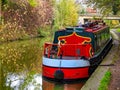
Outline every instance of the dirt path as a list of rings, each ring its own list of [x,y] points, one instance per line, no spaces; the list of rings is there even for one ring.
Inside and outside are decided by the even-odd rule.
[[[115,66],[110,68],[111,72],[112,72],[112,76],[111,81],[109,87],[109,89],[107,90],[120,90],[120,58],[115,64]]]
[[[114,59],[116,59],[114,64],[115,65],[110,67],[110,69],[111,73],[112,71],[112,75],[111,79],[108,90],[120,90],[120,40],[115,40],[114,39],[115,46],[118,47],[118,52],[116,53],[117,57]],[[114,30],[113,29],[114,34],[115,32],[119,38],[120,39],[120,33],[118,33]]]

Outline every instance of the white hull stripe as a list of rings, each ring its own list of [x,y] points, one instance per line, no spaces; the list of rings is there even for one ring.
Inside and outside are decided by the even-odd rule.
[[[43,57],[43,65],[53,67],[57,67],[70,68],[74,68],[85,67],[89,67],[90,65],[89,61],[87,60],[80,59],[76,60],[72,60],[58,59],[52,59]]]

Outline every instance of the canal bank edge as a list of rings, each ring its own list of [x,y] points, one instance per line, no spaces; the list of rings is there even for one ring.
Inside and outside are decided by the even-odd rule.
[[[114,63],[117,59],[118,57],[117,53],[119,49],[118,50],[119,46],[119,45],[114,44],[113,46],[107,55],[104,59],[103,61],[98,67],[88,80],[85,84],[81,89],[82,90],[98,90],[100,83],[105,74],[110,68],[111,67],[112,67]]]

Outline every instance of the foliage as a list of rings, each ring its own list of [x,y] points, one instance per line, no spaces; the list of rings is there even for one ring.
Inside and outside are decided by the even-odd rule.
[[[2,4],[2,6],[6,4],[8,4],[8,0],[2,0],[0,1]]]
[[[118,31],[116,32],[119,32],[120,34],[120,28],[116,30]]]
[[[50,26],[45,26],[47,27],[40,27],[38,28],[38,32],[39,36],[46,36],[44,37],[48,36],[51,36],[52,30]],[[50,32],[50,30],[51,30],[51,31]]]
[[[75,0],[60,0],[56,2],[54,13],[55,14],[54,17],[54,28],[60,28],[58,29],[66,27],[67,26],[73,26],[77,24],[78,18],[79,4],[78,6],[76,2],[75,4]]]
[[[17,23],[8,23],[4,25],[1,27],[0,34],[1,32],[0,37],[0,42],[11,41],[21,39],[25,38],[24,39],[27,37],[29,37],[26,33],[22,27],[18,27]]]
[[[86,12],[83,8],[79,13],[80,14],[84,15]]]
[[[112,13],[113,15],[117,15],[119,11],[120,7],[120,3],[119,5],[120,1],[120,0],[86,0],[86,2],[90,5],[94,6],[95,8],[99,8],[101,12],[101,13],[105,14],[109,14]]]
[[[28,0],[29,4],[33,7],[37,6],[37,2],[34,0]]]
[[[119,27],[120,22],[118,21],[120,20],[104,20],[106,24],[112,28],[116,28]]]
[[[99,90],[108,90],[108,85],[110,81],[111,76],[111,72],[109,71],[107,71],[102,79],[100,83],[100,85],[98,89]]]
[[[26,37],[24,38],[33,37],[40,35],[38,31],[39,27],[44,28],[44,27],[46,28],[47,26],[51,26],[52,17],[53,13],[52,7],[51,0],[50,1],[36,0],[18,0],[20,1],[16,0],[9,0],[9,3],[5,3],[5,5],[3,5],[3,11],[2,15],[3,19],[3,24],[2,28],[0,27],[1,28],[0,31],[0,41],[16,40]]]

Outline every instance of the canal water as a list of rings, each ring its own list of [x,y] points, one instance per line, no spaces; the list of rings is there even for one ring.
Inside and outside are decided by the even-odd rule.
[[[44,80],[42,77],[42,60],[43,48],[44,42],[49,41],[50,41],[49,39],[45,38],[37,39],[39,38],[25,41],[18,41],[7,43],[1,44],[0,47],[0,90],[80,90],[80,89],[83,85],[86,82],[79,82],[71,84],[64,84],[51,81]]]

